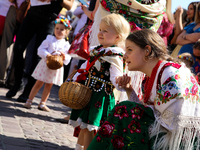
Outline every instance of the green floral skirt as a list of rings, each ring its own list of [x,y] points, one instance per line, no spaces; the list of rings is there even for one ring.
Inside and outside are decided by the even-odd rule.
[[[82,122],[87,124],[91,126],[92,125],[97,126],[95,127],[100,127],[100,125],[104,123],[105,119],[109,116],[108,115],[111,111],[114,108],[115,104],[114,94],[107,95],[103,89],[102,91],[98,92],[93,91],[90,102],[88,104],[85,108],[78,110],[72,109],[70,120],[77,121],[78,117],[79,118],[83,121]]]
[[[97,134],[94,138],[87,150],[116,150],[120,149],[127,150],[146,150],[151,149],[152,143],[150,143],[149,136],[148,128],[154,121],[155,120],[154,115],[152,109],[143,105],[133,102],[128,101],[124,101],[115,106],[114,108],[104,123],[99,130]]]

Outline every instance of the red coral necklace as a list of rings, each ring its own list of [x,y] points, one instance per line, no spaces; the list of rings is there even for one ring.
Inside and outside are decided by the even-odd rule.
[[[157,71],[159,67],[162,62],[163,61],[159,60],[155,67],[153,69],[150,77],[146,77],[146,80],[144,88],[144,103],[147,103],[148,99],[149,99],[150,95],[153,85]]]

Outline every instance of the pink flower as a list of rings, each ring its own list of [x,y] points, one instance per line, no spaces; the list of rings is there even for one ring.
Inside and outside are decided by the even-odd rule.
[[[115,108],[114,117],[119,117],[120,120],[124,118],[122,117],[128,117],[129,116],[126,109],[126,108],[125,104],[124,106],[118,106]]]
[[[187,96],[189,92],[189,88],[186,88],[185,91],[186,96]]]
[[[123,137],[116,135],[114,135],[114,137],[111,141],[112,144],[114,148],[118,148],[116,149],[121,150],[124,145],[123,140],[125,139]]]
[[[132,114],[133,112],[132,116],[133,120],[135,118],[140,119],[142,116],[144,112],[145,111],[141,108],[137,106],[132,109],[131,110]]]
[[[171,95],[169,91],[166,91],[164,94],[164,99],[167,98],[171,97]]]
[[[112,133],[115,127],[115,125],[110,123],[107,121],[106,120],[99,130],[99,135],[102,135],[102,137],[111,137],[112,135]]]
[[[190,76],[191,81],[194,85],[196,83],[196,79],[192,76]]]
[[[180,77],[180,75],[178,74],[177,75],[176,73],[175,78],[177,81]]]
[[[198,91],[198,86],[195,84],[194,84],[191,90],[192,91],[192,95],[196,95],[196,94]]]
[[[128,129],[129,128],[131,133],[136,133],[134,132],[138,133],[141,133],[140,124],[137,122],[133,120],[132,120],[130,124],[128,125]]]

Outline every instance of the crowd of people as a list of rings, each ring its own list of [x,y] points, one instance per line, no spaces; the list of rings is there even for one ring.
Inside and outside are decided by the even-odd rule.
[[[17,102],[22,102],[24,108],[31,109],[31,104],[39,90],[44,85],[41,101],[38,105],[38,109],[42,111],[51,111],[46,104],[53,84],[60,86],[73,71],[77,69],[77,73],[73,76],[73,81],[86,85],[91,89],[92,93],[89,103],[82,109],[72,109],[71,114],[62,119],[55,119],[62,123],[68,123],[74,127],[74,135],[78,138],[75,150],[105,149],[109,150],[118,149],[137,149],[188,150],[199,149],[200,145],[200,30],[200,2],[193,2],[189,4],[187,9],[183,9],[180,5],[172,15],[171,10],[171,0],[162,0],[158,1],[152,0],[134,0],[130,1],[122,0],[86,0],[87,6],[80,3],[74,10],[70,10],[75,4],[75,0],[6,0],[6,3],[0,3],[0,87],[10,88],[5,96],[11,98],[15,96],[19,90],[23,89],[22,94],[17,98]],[[62,67],[54,70],[50,69],[46,63],[48,58],[55,55],[59,56],[64,63]],[[26,11],[23,12],[25,16],[22,21],[17,20],[18,11],[25,1],[27,3]],[[79,41],[79,49],[73,50],[75,41]],[[67,9],[66,14],[60,13],[63,8]]]

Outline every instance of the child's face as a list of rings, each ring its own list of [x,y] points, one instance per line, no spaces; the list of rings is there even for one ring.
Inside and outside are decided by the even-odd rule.
[[[195,58],[195,62],[196,60],[200,65],[200,50],[193,48],[193,54]]]
[[[129,40],[126,40],[126,44],[125,42],[126,48],[126,52],[124,56],[124,58],[127,64],[129,72],[130,71],[142,71],[142,69],[145,63],[143,59],[145,56],[145,50],[142,49],[133,42]]]
[[[100,42],[101,46],[102,44],[104,48],[109,47],[113,45],[116,45],[117,44],[119,40],[119,36],[115,31],[112,26],[110,26],[106,25],[103,21],[102,23],[101,21],[98,35],[99,44]]]
[[[56,24],[54,30],[55,37],[59,40],[65,38],[65,37],[67,33],[67,31],[66,27],[62,24]]]

